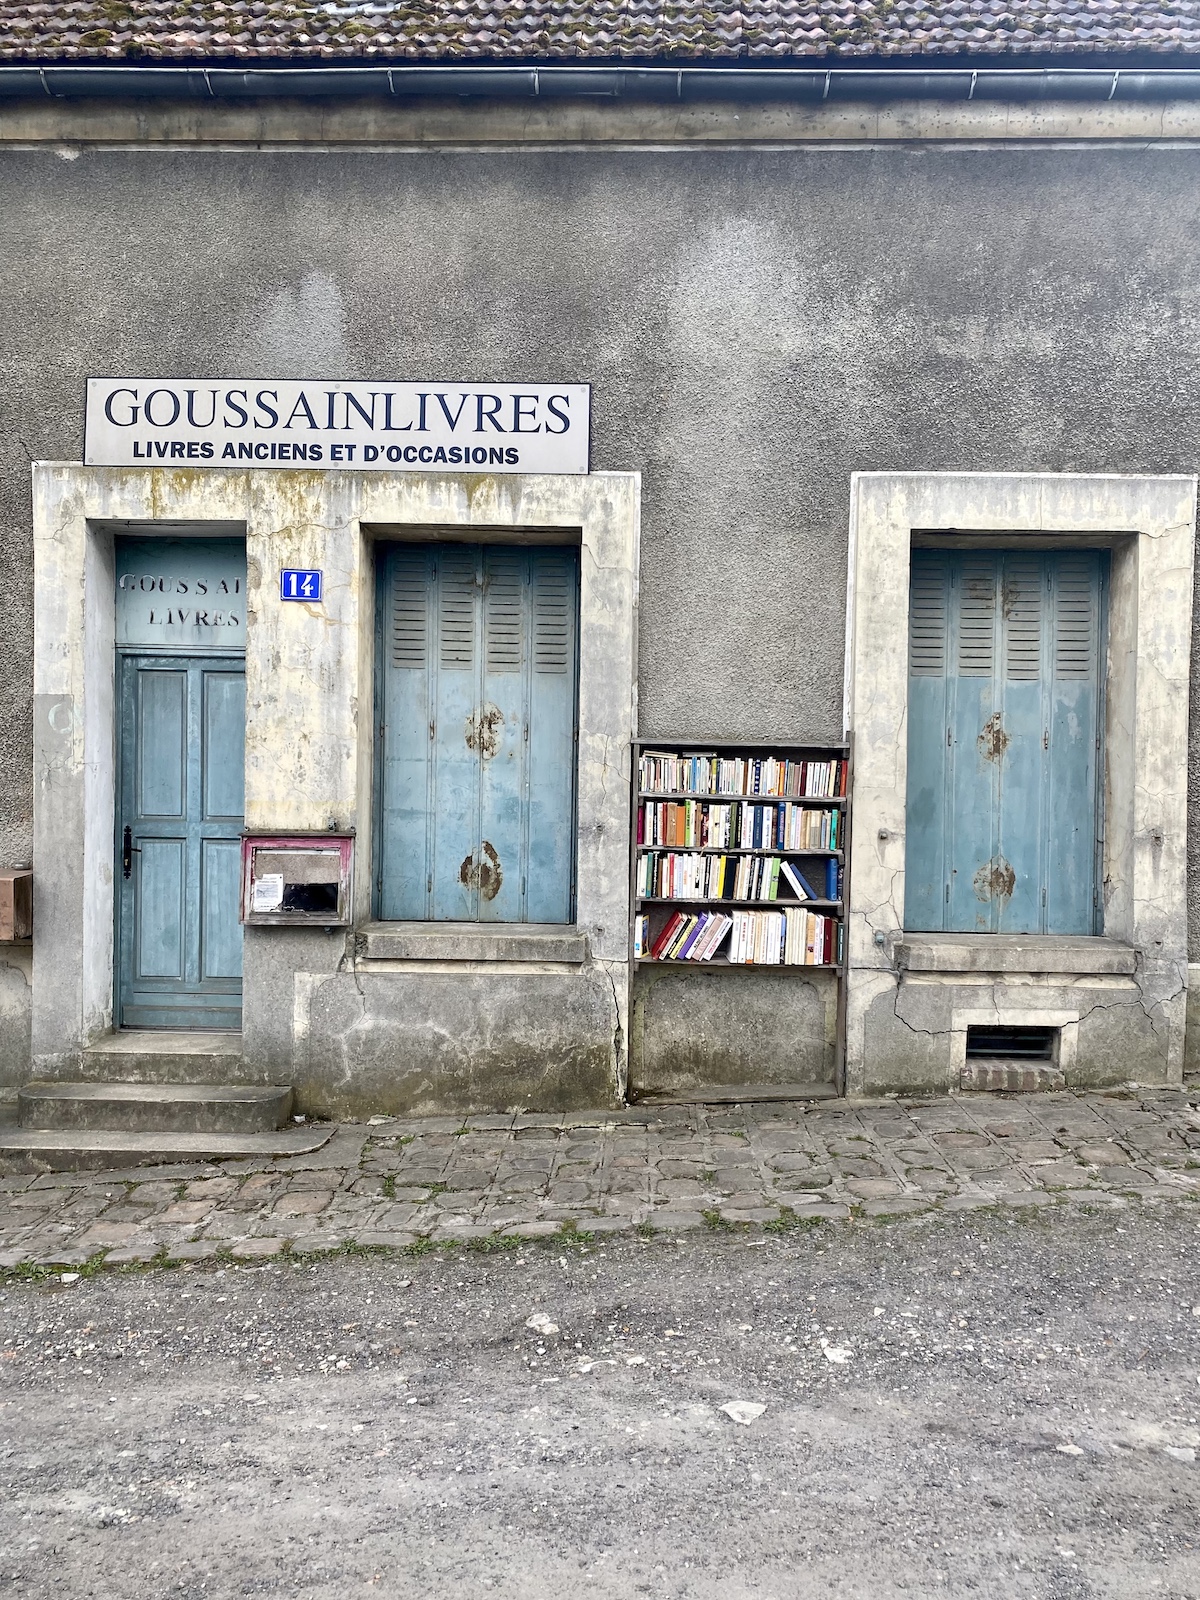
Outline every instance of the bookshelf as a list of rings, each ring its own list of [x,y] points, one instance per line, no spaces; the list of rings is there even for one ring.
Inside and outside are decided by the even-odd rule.
[[[836,986],[827,1003],[835,1008],[834,1074],[840,1084],[844,1051],[845,1009],[845,908],[851,815],[851,745],[668,740],[633,743],[634,811],[631,850],[631,975],[645,974],[638,991],[645,1002],[646,985],[674,970],[700,973],[761,974],[808,978]]]
[[[849,746],[657,742],[634,745],[635,801],[632,860],[632,947],[636,966],[674,966],[710,970],[842,971],[846,849],[849,823]]]

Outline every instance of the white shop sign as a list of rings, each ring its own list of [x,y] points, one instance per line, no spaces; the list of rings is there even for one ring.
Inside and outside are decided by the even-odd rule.
[[[359,382],[90,378],[87,385],[85,464],[100,466],[172,465],[390,471],[583,474],[589,471],[590,385]]]

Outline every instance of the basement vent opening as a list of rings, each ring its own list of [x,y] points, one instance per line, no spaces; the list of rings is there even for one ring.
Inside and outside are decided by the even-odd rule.
[[[1054,1059],[1059,1030],[1053,1027],[1027,1026],[969,1026],[967,1030],[966,1055],[968,1060],[994,1058],[1019,1059],[1034,1062],[1048,1062]]]

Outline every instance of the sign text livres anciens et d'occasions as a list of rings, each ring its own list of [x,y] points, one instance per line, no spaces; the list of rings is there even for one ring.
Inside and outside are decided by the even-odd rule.
[[[194,466],[584,474],[589,470],[589,385],[417,383],[331,383],[327,381],[251,381],[90,378],[87,387],[85,462],[91,466],[190,465]]]

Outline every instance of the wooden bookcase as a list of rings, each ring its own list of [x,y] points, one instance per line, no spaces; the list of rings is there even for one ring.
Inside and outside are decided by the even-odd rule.
[[[773,973],[800,977],[827,972],[837,984],[837,1070],[840,1079],[844,1057],[845,919],[851,814],[850,744],[807,744],[663,739],[633,743],[634,814],[631,835],[631,956],[634,970],[677,968],[691,972]],[[706,959],[654,959],[648,951],[675,912],[695,915],[704,912],[778,912],[790,908],[803,908],[835,921],[835,959],[824,962],[742,962],[729,960],[731,937],[727,932],[714,954]],[[673,804],[787,806],[837,814],[837,846],[826,848],[793,848],[783,845],[651,843],[645,807],[664,802]],[[722,897],[667,897],[642,893],[641,860],[647,854],[697,857],[726,856],[737,862],[746,857],[787,860],[816,889],[810,878],[819,869],[823,888],[828,861],[837,862],[839,883],[836,897],[802,899],[782,880],[776,899],[732,899],[727,884]],[[643,756],[706,757],[760,763],[769,759],[796,762],[844,763],[845,781],[834,795],[722,792],[670,791],[644,783]],[[634,955],[639,917],[647,919],[648,934],[642,955]]]

